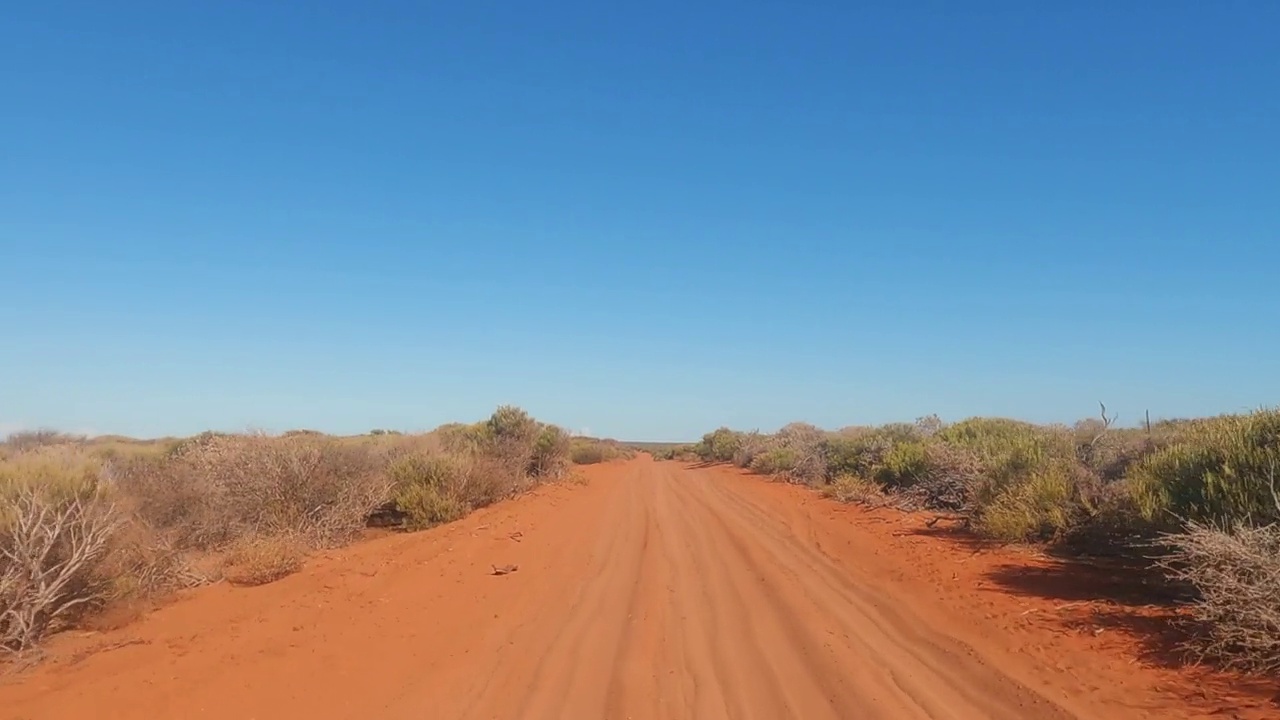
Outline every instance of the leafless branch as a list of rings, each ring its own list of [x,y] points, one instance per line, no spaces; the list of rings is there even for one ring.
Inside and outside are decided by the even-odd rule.
[[[1106,406],[1100,401],[1101,417],[1103,424],[1101,429],[1089,443],[1089,448],[1092,449],[1106,434],[1119,415],[1114,414],[1108,418]]]
[[[94,496],[55,500],[43,496],[37,489],[21,489],[8,504],[9,525],[0,537],[0,648],[23,651],[37,641],[48,629],[75,609],[98,598],[98,594],[89,587],[87,576],[106,549],[107,542],[118,526],[113,508]]]

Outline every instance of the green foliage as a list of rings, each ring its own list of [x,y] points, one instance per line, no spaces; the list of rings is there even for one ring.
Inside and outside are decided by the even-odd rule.
[[[891,443],[898,443],[913,442],[922,439],[921,427],[914,423],[890,423],[874,429],[875,434]]]
[[[1247,415],[1224,416],[1200,421],[1187,426],[1182,440],[1139,461],[1129,473],[1135,502],[1145,518],[1166,527],[1188,520],[1225,526],[1238,521],[1256,525],[1280,521],[1280,512],[1273,493],[1280,490],[1280,410],[1263,410]]]
[[[567,432],[557,426],[542,424],[535,437],[528,473],[531,477],[541,478],[554,476],[564,471],[570,460],[571,437]]]
[[[947,427],[938,432],[937,438],[941,441],[973,452],[983,463],[992,482],[992,487],[997,489],[1010,482],[1025,478],[1033,471],[1042,467],[1053,457],[1067,458],[1074,457],[1074,450],[1069,437],[1046,428],[1019,421],[997,418],[972,418]]]
[[[1070,469],[1066,464],[1052,463],[1032,471],[1028,477],[1018,482],[1007,483],[988,495],[987,499],[976,508],[975,528],[983,534],[996,539],[1013,542],[1050,539],[1070,527],[1078,512],[1075,483]]]
[[[458,486],[465,472],[464,461],[453,455],[430,453],[419,453],[400,458],[388,465],[387,474],[392,482],[393,492],[412,486],[421,486],[441,490]]]
[[[795,468],[799,460],[797,451],[788,447],[775,447],[754,456],[750,463],[749,467],[755,472],[766,475],[775,475],[790,472]]]
[[[524,410],[515,406],[506,405],[498,407],[485,424],[490,436],[498,441],[532,442],[540,430],[540,424],[535,420]]]
[[[798,465],[818,463],[819,468],[806,467],[803,476],[853,487],[853,483],[873,482],[878,492],[894,497],[904,506],[960,512],[969,517],[978,533],[1010,541],[1054,539],[1098,517],[1112,524],[1125,517],[1124,493],[1105,492],[1102,476],[1080,458],[1082,443],[1097,451],[1108,427],[1100,421],[1075,427],[1043,426],[1001,418],[972,418],[946,427],[935,415],[910,423],[896,423],[878,427],[848,428],[837,433],[825,433],[809,425],[793,424],[773,435],[741,434],[722,428],[704,437],[698,448],[702,459],[723,459],[731,447],[741,457],[751,457],[750,468],[762,474],[796,476]],[[1120,454],[1114,452],[1105,463],[1113,468]],[[1125,448],[1133,447],[1133,434],[1125,437]]]
[[[695,451],[699,458],[707,462],[732,462],[742,445],[742,434],[725,427],[721,427],[711,433],[704,435],[700,443],[696,446]]]
[[[884,456],[882,462],[874,474],[876,480],[886,488],[904,488],[912,485],[925,478],[929,470],[929,460],[924,443],[919,441],[903,441],[893,445]]]
[[[470,510],[459,498],[447,491],[425,484],[412,484],[399,489],[395,495],[396,506],[406,515],[406,528],[412,530],[421,530],[459,519],[467,514]]]
[[[540,482],[559,476],[569,464],[572,439],[562,428],[537,421],[522,409],[512,406],[499,407],[485,422],[470,424],[455,423],[437,428],[441,449],[422,450],[402,457],[391,464],[387,471],[393,483],[395,507],[406,516],[409,529],[420,529],[459,518],[471,510],[519,493]]]
[[[872,430],[861,430],[854,433],[848,433],[828,438],[826,445],[826,455],[828,467],[829,477],[851,476],[868,478],[872,476],[880,465],[884,456],[892,446],[888,439]]]
[[[481,453],[492,443],[492,436],[487,422],[469,424],[461,423],[452,423],[441,426],[435,432],[446,451],[464,454],[476,454]]]
[[[608,459],[608,454],[604,446],[594,443],[575,443],[572,448],[571,453],[571,459],[573,463],[582,465],[602,463]]]

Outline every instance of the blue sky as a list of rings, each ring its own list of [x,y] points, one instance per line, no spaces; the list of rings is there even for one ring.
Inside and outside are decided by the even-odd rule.
[[[1280,400],[1280,44],[1280,2],[827,2],[471,3],[49,2],[6,5],[0,43],[0,430],[37,426],[151,436],[218,428],[421,429],[515,403],[564,426],[630,439],[689,439],[719,424],[769,429],[800,418],[830,427],[940,414],[948,420],[985,413],[1054,422],[1093,414],[1100,399],[1126,420],[1244,410]]]

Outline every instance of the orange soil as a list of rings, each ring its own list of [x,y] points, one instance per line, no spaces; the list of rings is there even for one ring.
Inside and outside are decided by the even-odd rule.
[[[928,537],[920,517],[839,505],[807,491],[720,468],[698,469],[644,458],[587,469],[589,483],[552,486],[427,533],[386,537],[313,558],[303,572],[262,588],[203,588],[122,628],[96,633],[68,633],[51,642],[49,661],[0,684],[0,717],[5,718],[524,718],[534,719],[781,718],[1103,718],[1280,717],[1264,689],[1234,683],[1226,677],[1174,668],[1135,634],[1155,611],[1083,599],[1086,577],[1025,553],[967,545],[963,538]],[[519,569],[497,577],[491,569],[513,564]]]

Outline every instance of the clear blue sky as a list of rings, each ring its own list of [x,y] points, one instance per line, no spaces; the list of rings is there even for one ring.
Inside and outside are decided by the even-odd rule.
[[[799,418],[829,427],[940,414],[947,419],[990,413],[1050,422],[1091,415],[1103,399],[1126,420],[1242,410],[1280,400],[1280,2],[650,2],[625,6],[596,2],[45,2],[7,3],[0,40],[0,429],[37,426],[152,436],[212,428],[421,429],[514,403],[571,428],[633,439],[689,439],[719,424],[768,429]]]

